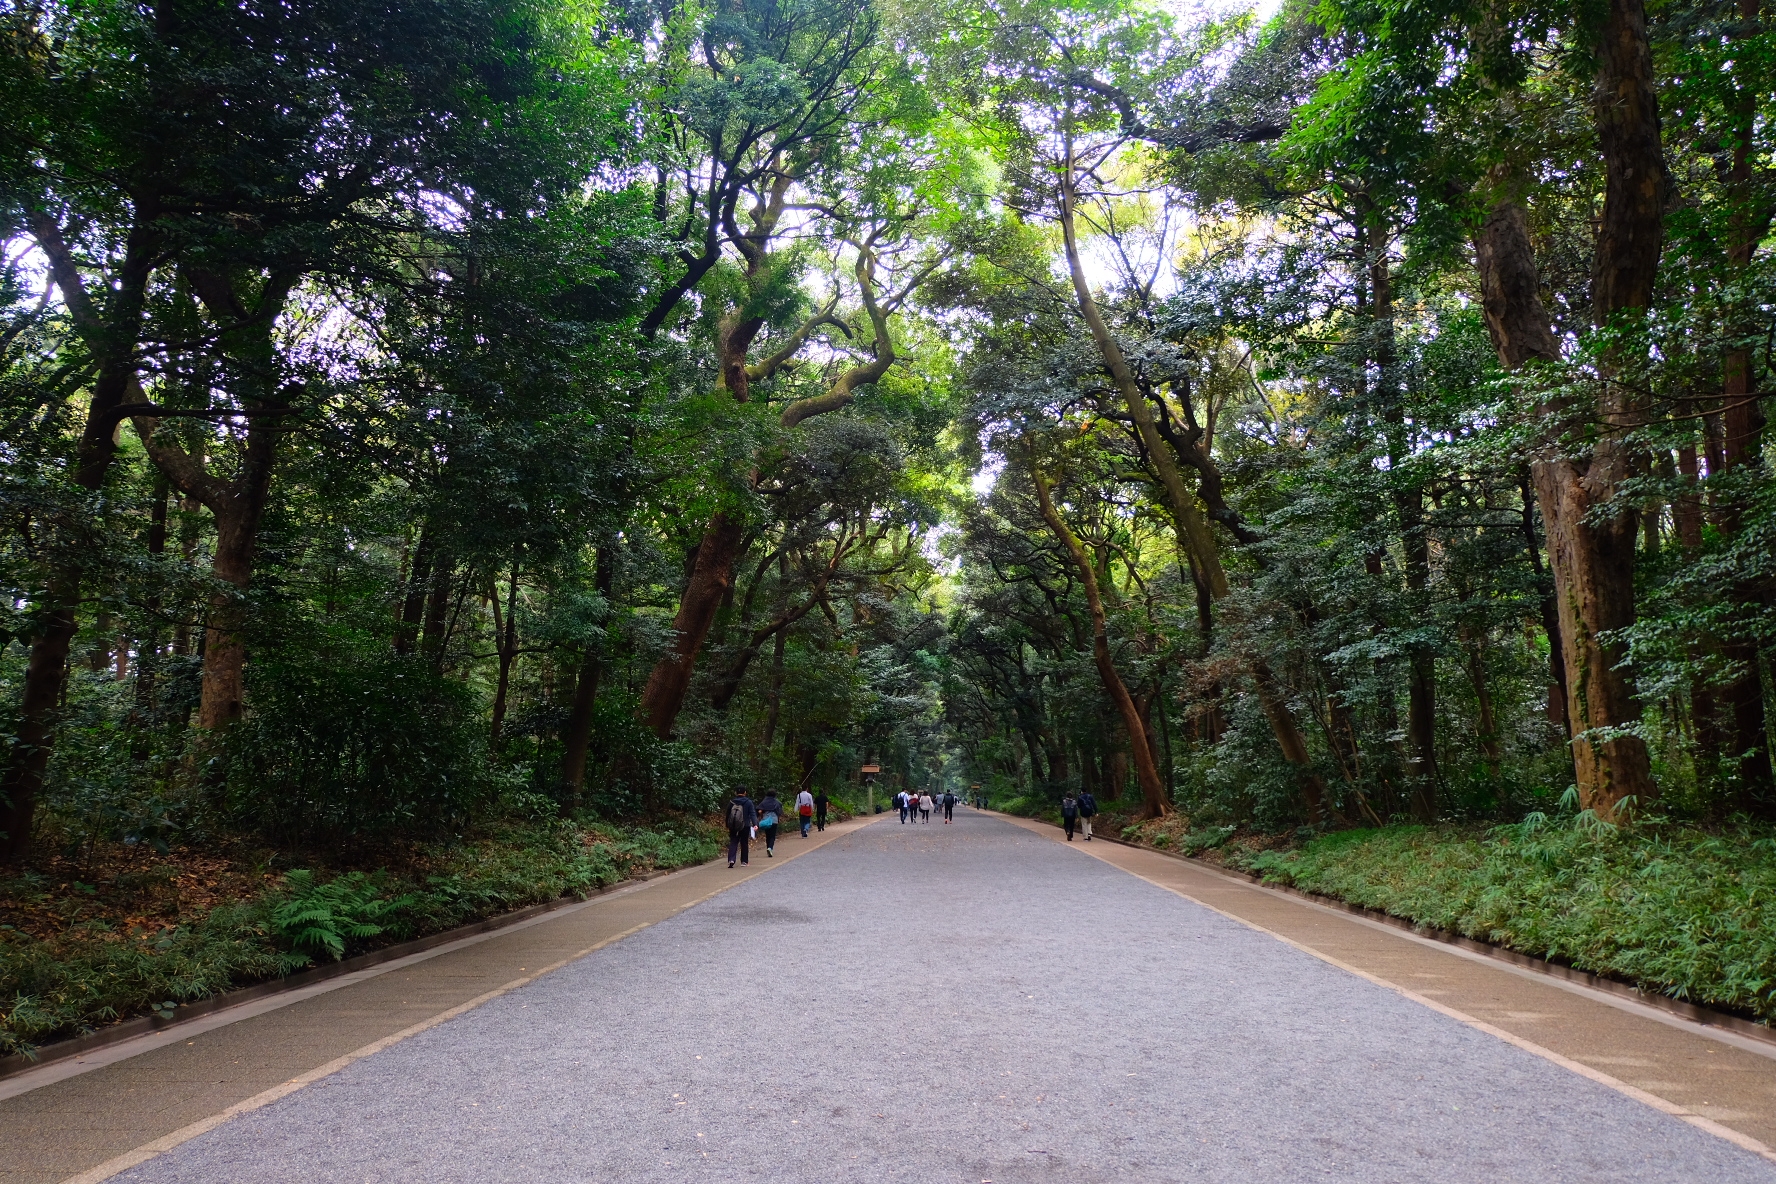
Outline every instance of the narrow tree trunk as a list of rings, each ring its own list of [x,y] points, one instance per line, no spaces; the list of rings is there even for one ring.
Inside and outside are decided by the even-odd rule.
[[[1549,644],[1549,685],[1547,695],[1547,716],[1564,733],[1569,733],[1565,655],[1560,629],[1558,604],[1552,575],[1544,571],[1541,555],[1541,546],[1535,524],[1537,501],[1529,468],[1523,466],[1519,473],[1522,526],[1526,548],[1537,585],[1542,588],[1539,606],[1541,622]]]
[[[687,693],[696,660],[713,624],[716,615],[733,582],[733,568],[746,533],[740,519],[720,511],[712,519],[699,544],[696,560],[686,585],[674,623],[675,640],[668,654],[654,667],[642,697],[641,714],[659,739],[669,739]]]
[[[1094,661],[1105,690],[1118,710],[1129,738],[1142,795],[1142,817],[1157,818],[1172,813],[1169,797],[1160,778],[1142,719],[1114,663],[1109,647],[1106,618],[1096,575],[1089,557],[1077,538],[1058,513],[1051,498],[1047,481],[1031,456],[1031,472],[1043,517],[1079,569],[1093,626],[1092,648]]]
[[[498,750],[503,734],[503,725],[507,710],[511,668],[517,655],[516,608],[519,574],[519,563],[514,559],[508,584],[505,611],[501,615],[498,598],[498,589],[494,589],[493,603],[498,671],[490,731],[490,747]]]
[[[589,759],[594,711],[604,668],[602,642],[588,646],[579,672],[573,705],[566,724],[561,779],[565,800],[576,806],[582,798],[586,771]],[[616,562],[615,554],[608,544],[597,547],[594,584],[608,608],[613,594]]]

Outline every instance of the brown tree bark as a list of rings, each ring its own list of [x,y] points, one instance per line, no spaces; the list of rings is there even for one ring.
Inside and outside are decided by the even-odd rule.
[[[642,697],[642,715],[657,737],[668,740],[688,690],[696,660],[722,602],[733,585],[733,568],[745,535],[744,522],[722,510],[713,517],[699,544],[695,561],[674,620],[674,643],[666,656],[654,666]]]
[[[1596,434],[1590,457],[1574,458],[1547,445],[1531,463],[1531,477],[1545,528],[1567,684],[1567,702],[1576,780],[1582,806],[1609,820],[1626,796],[1644,802],[1654,795],[1645,743],[1634,735],[1598,735],[1598,731],[1633,726],[1641,715],[1627,679],[1619,669],[1620,647],[1605,645],[1599,635],[1632,623],[1635,526],[1633,513],[1619,510],[1600,522],[1587,517],[1609,500],[1627,473],[1627,457],[1612,434]],[[1483,312],[1502,364],[1512,371],[1532,362],[1558,362],[1561,353],[1539,293],[1539,281],[1524,214],[1507,193],[1495,203],[1476,240]],[[1633,292],[1632,275],[1618,265],[1600,266],[1617,292]],[[1596,410],[1607,424],[1615,412],[1607,397]],[[1616,231],[1632,247],[1645,245],[1624,230]],[[1566,408],[1544,407],[1546,415],[1571,416]]]
[[[1172,809],[1166,789],[1159,776],[1156,759],[1148,742],[1144,722],[1115,665],[1109,647],[1106,618],[1097,577],[1089,556],[1054,506],[1047,481],[1031,451],[1030,470],[1043,518],[1079,570],[1092,622],[1092,646],[1094,662],[1105,690],[1121,717],[1130,743],[1142,796],[1142,818],[1158,818],[1170,814]]]
[[[502,614],[497,586],[491,589],[489,599],[494,616],[496,656],[498,667],[490,730],[490,747],[497,749],[501,742],[509,692],[511,670],[518,651],[518,642],[516,622],[516,604],[519,580],[519,565],[516,558],[512,565],[506,591],[505,608]]]

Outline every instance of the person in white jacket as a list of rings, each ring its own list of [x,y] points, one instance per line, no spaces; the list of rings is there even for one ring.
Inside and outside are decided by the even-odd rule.
[[[800,824],[801,835],[804,839],[808,837],[813,818],[814,808],[814,796],[806,789],[802,789],[796,797],[796,806]]]
[[[923,823],[929,824],[931,817],[931,813],[935,805],[934,798],[927,792],[921,795],[919,799],[919,806]]]

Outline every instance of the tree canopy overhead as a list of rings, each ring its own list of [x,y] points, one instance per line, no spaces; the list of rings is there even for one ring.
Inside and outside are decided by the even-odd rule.
[[[1608,823],[1648,814],[1776,819],[1770,752],[1776,489],[1762,445],[1776,303],[1770,261],[1775,40],[1762,5],[1285,3],[1278,12],[1194,15],[1142,0],[789,0],[601,5],[63,0],[7,9],[0,59],[0,376],[0,710],[6,859],[94,838],[339,847],[464,831],[495,815],[707,812],[734,785],[858,795],[865,762],[894,787],[974,786],[1036,804],[1084,788],[1132,816],[1288,827],[1507,817],[1568,802]]]

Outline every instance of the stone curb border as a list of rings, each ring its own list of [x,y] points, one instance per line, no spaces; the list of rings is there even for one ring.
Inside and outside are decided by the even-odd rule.
[[[1105,835],[1094,835],[1095,839],[1185,862],[1200,869],[1271,892],[1291,896],[1409,933],[1413,936],[1451,946],[1528,971],[1582,986],[1676,1016],[1686,1021],[1732,1033],[1764,1045],[1776,1053],[1776,1030],[1755,1021],[1640,988],[1622,980],[1605,977],[1439,928],[1424,926],[1389,913],[1290,886],[1267,882],[1259,876],[1194,857]],[[1054,826],[1045,819],[1030,818],[1024,820]],[[1019,819],[1023,816],[1005,814],[1007,819]]]
[[[565,895],[326,965],[179,1005],[173,1018],[146,1016],[126,1020],[85,1035],[60,1040],[37,1049],[35,1055],[15,1054],[0,1059],[0,1081],[48,1065],[148,1034],[172,1030],[209,1015],[260,999],[297,990],[419,953],[469,937],[502,929],[529,919],[653,879],[713,862],[713,858],[679,868],[655,870],[588,891],[585,896]]]

